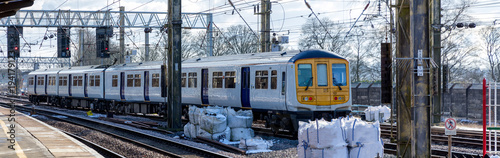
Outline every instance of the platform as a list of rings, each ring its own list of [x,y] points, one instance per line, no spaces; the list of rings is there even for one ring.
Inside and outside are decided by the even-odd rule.
[[[18,158],[45,157],[80,157],[84,158],[97,157],[103,157],[94,150],[88,147],[82,143],[67,135],[55,128],[24,114],[16,112],[14,117],[10,117],[10,109],[0,107],[0,158],[13,158],[20,157]],[[9,139],[7,138],[13,135],[15,136],[15,140],[14,147]],[[14,133],[11,132],[11,124],[15,124]],[[13,118],[17,121],[14,123],[8,121]],[[11,150],[12,146],[16,150]]]

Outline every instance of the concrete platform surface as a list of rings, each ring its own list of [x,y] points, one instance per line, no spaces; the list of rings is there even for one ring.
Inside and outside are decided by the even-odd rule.
[[[94,150],[57,129],[27,115],[17,112],[11,114],[11,110],[0,106],[0,158],[42,158],[61,157],[84,158],[103,157]]]

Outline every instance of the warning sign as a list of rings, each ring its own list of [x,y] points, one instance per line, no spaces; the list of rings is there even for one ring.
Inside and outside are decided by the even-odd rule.
[[[445,135],[456,135],[456,128],[457,124],[455,119],[451,118],[449,118],[445,120]]]

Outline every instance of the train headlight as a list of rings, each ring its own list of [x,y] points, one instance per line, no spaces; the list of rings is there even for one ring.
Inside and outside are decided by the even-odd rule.
[[[305,101],[312,101],[313,99],[313,97],[309,96],[304,96],[303,99]]]

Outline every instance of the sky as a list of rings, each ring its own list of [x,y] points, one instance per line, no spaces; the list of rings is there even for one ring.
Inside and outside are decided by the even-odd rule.
[[[320,19],[327,18],[337,23],[345,24],[346,27],[351,26],[354,20],[359,17],[365,6],[370,3],[357,25],[366,25],[373,24],[379,26],[386,25],[388,17],[388,11],[385,0],[306,0],[310,5],[312,10],[317,14]],[[260,26],[260,16],[254,14],[254,5],[259,5],[260,0],[231,0],[237,9],[241,14],[243,19],[235,12],[227,0],[182,0],[182,12],[197,13],[213,13],[214,19],[214,23],[221,28],[226,28],[232,25],[245,25],[245,20],[252,29],[258,33]],[[35,0],[32,7],[23,8],[23,10],[70,10],[74,11],[78,10],[85,11],[108,10],[118,11],[120,6],[124,6],[126,11],[167,12],[167,0],[59,0]],[[298,44],[301,34],[301,26],[305,23],[311,12],[305,4],[304,0],[272,0],[271,28],[277,35],[285,35],[290,37],[290,43],[286,46],[292,49],[298,49]],[[28,43],[34,43],[38,44],[31,47],[31,52],[28,52],[29,48],[22,48],[23,52],[20,56],[28,56],[33,57],[37,56],[52,57],[56,56],[56,39],[43,40],[44,34],[56,33],[56,28],[24,28],[24,37]],[[468,12],[478,27],[492,25],[494,20],[497,18],[500,25],[500,1],[494,0],[477,0]],[[131,44],[141,45],[144,41],[144,34],[141,29],[127,29],[126,44],[133,45]],[[0,45],[4,53],[0,56],[6,56],[6,39],[0,38]],[[77,29],[72,29],[72,40],[77,41]],[[367,21],[363,21],[365,17],[370,17],[374,19],[372,23],[367,23]],[[380,27],[365,27],[362,29],[374,31]],[[157,41],[154,36],[150,40],[151,43],[156,43]],[[445,9],[454,9],[452,5]],[[0,28],[5,33],[7,28]],[[71,49],[76,52],[76,47]],[[116,39],[111,42],[119,42]],[[42,45],[39,44],[43,41]]]

